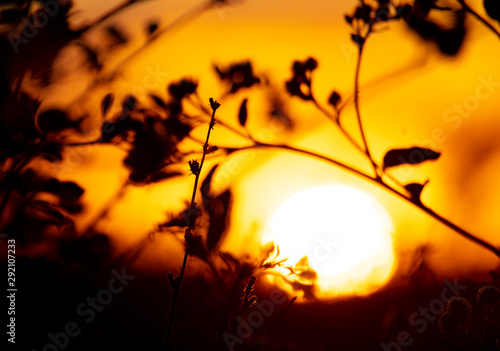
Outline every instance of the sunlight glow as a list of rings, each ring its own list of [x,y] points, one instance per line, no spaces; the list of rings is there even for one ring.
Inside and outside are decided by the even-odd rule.
[[[319,298],[353,294],[361,295],[370,293],[385,283],[391,276],[395,263],[391,237],[392,223],[386,211],[372,196],[342,184],[308,189],[295,194],[281,205],[272,218],[267,232],[262,239],[264,243],[273,242],[279,250],[278,260],[288,258],[281,266],[274,269],[281,274],[269,278],[275,283],[284,282],[283,286],[296,290],[300,286],[314,286],[314,295]]]

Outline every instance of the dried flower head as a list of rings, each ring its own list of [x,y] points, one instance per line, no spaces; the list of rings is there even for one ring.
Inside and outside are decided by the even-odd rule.
[[[446,311],[450,312],[451,314],[458,324],[460,324],[468,321],[470,317],[471,313],[472,307],[470,303],[467,299],[459,297],[452,297],[448,302],[447,306]]]
[[[168,88],[168,92],[171,97],[176,101],[180,101],[184,98],[196,92],[198,84],[197,82],[187,79],[183,79],[178,82],[170,84]]]
[[[496,287],[494,286],[488,285],[479,289],[477,295],[477,301],[483,304],[488,306],[497,304],[500,300],[500,290]]]
[[[200,169],[200,165],[198,161],[196,160],[192,160],[190,161],[189,162],[189,166],[192,173],[192,174],[197,175],[199,174]]]
[[[292,68],[293,72],[293,76],[290,80],[286,82],[286,88],[290,95],[299,97],[304,100],[313,100],[311,89],[312,71],[317,68],[317,62],[314,58],[309,58],[305,61],[294,61]],[[307,89],[303,90],[304,86]]]
[[[230,93],[234,93],[243,88],[247,88],[259,83],[260,83],[260,79],[255,76],[253,72],[252,66],[250,62],[244,62],[235,64],[226,69],[222,69],[216,66],[215,65],[215,69],[220,79],[230,85]]]
[[[212,98],[209,99],[209,100],[212,110],[215,111],[220,107],[220,103],[219,103]]]

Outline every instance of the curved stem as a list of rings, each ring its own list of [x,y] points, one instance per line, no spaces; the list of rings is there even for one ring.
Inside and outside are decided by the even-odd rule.
[[[371,155],[370,151],[365,134],[361,118],[360,108],[359,101],[359,81],[361,65],[364,43],[360,43],[359,48],[357,62],[355,71],[354,90],[354,102],[356,113],[357,120],[364,147],[364,151],[369,160],[372,165],[375,175],[377,181],[382,182],[381,178],[378,172],[378,168]],[[364,39],[365,43],[368,38],[371,32],[371,27],[367,33]]]
[[[466,0],[457,0],[464,10],[468,12],[473,15],[477,19],[500,38],[500,32],[491,24],[484,18],[473,9],[470,7],[468,5],[465,1]]]
[[[203,153],[201,161],[198,169],[195,175],[195,182],[193,188],[193,190],[190,207],[196,210],[196,202],[195,202],[198,185],[199,180],[206,156],[209,147],[209,143],[210,135],[215,123],[215,118],[216,108],[212,107],[212,114],[205,142],[203,146]],[[175,311],[185,270],[186,270],[188,255],[189,257],[189,251],[186,246],[181,271],[178,282],[174,289],[174,295],[172,301],[171,308],[168,325],[167,326],[167,338],[171,335],[173,325],[175,318]],[[189,228],[192,229],[194,228],[194,222],[189,222]]]
[[[115,7],[99,17],[90,24],[86,26],[81,30],[87,33],[90,29],[91,30],[99,25],[104,22],[111,17],[121,12],[127,8],[131,5],[137,3],[143,2],[145,1],[135,0],[127,0],[120,4],[119,4]]]
[[[305,150],[285,145],[278,145],[262,143],[259,143],[252,146],[244,147],[238,149],[235,151],[239,151],[258,148],[271,148],[289,151],[316,158],[332,164],[364,179],[373,182],[388,192],[393,194],[416,207],[436,220],[465,238],[479,245],[493,253],[498,257],[500,257],[500,249],[484,240],[479,238],[457,225],[438,214],[431,209],[424,205],[413,201],[402,193],[375,178],[341,162],[326,156],[318,154],[312,151]]]
[[[361,153],[366,156],[365,150],[359,144],[351,135],[341,124],[340,119],[340,111],[336,109],[336,115],[332,116],[324,107],[319,104],[311,93],[312,101],[317,108],[321,112],[330,120],[337,126],[342,133],[353,146]],[[380,167],[376,164],[373,163],[379,173],[378,174],[385,176],[397,185],[406,191],[403,184],[396,179],[388,173],[387,173]]]
[[[211,118],[205,142],[203,146],[203,153],[198,172],[196,174],[194,186],[191,201],[191,207],[194,208],[195,206],[195,199],[197,191],[197,187],[203,166],[209,146],[209,140],[211,132],[215,123],[215,112],[216,110],[214,108]]]

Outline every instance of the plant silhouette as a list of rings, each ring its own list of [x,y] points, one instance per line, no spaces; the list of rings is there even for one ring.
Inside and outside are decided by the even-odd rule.
[[[485,17],[463,0],[450,1],[446,6],[435,0],[416,0],[405,4],[390,0],[357,1],[352,12],[344,16],[357,56],[351,96],[342,96],[334,86],[326,102],[318,100],[314,88],[316,69],[323,63],[312,57],[292,61],[290,77],[277,88],[247,60],[212,66],[224,93],[217,100],[203,96],[198,87],[204,82],[185,77],[170,82],[164,87],[165,96],[149,91],[144,99],[132,94],[123,96],[108,88],[135,56],[147,50],[157,39],[217,6],[232,6],[228,0],[212,0],[203,2],[167,25],[157,21],[146,22],[141,38],[142,44],[112,66],[108,57],[135,39],[123,24],[108,25],[110,19],[146,1],[127,0],[90,23],[77,27],[71,25],[72,1],[22,0],[0,8],[0,159],[0,231],[12,234],[17,241],[21,271],[33,278],[23,287],[27,291],[37,291],[37,287],[52,284],[62,289],[54,297],[44,288],[37,299],[52,301],[57,298],[68,311],[81,300],[97,291],[111,269],[132,266],[161,235],[169,235],[182,244],[183,252],[178,273],[164,270],[159,281],[146,275],[140,278],[143,285],[132,292],[146,304],[150,297],[158,306],[153,317],[134,310],[131,317],[152,318],[137,333],[133,346],[120,339],[121,334],[133,333],[133,327],[113,327],[105,318],[115,321],[106,311],[97,324],[82,333],[83,343],[71,343],[70,349],[110,350],[119,347],[178,350],[213,349],[289,349],[286,341],[294,332],[286,317],[294,312],[301,319],[306,311],[294,305],[299,295],[317,306],[317,272],[310,267],[306,257],[293,266],[280,256],[279,247],[263,247],[259,257],[238,257],[221,249],[230,227],[235,191],[230,187],[218,193],[213,189],[214,178],[227,161],[241,153],[270,150],[300,155],[323,161],[375,186],[415,208],[471,242],[500,257],[500,248],[437,212],[421,198],[430,180],[409,183],[396,177],[392,170],[402,166],[413,167],[432,162],[439,166],[442,151],[414,144],[389,147],[379,161],[371,146],[371,131],[367,130],[361,113],[360,86],[365,48],[372,38],[393,22],[399,22],[445,57],[457,57],[468,39],[468,18],[473,17],[498,37],[499,4],[492,0],[484,0]],[[347,164],[335,155],[327,155],[308,147],[296,146],[292,137],[285,143],[264,140],[252,130],[254,120],[251,97],[241,95],[254,90],[265,91],[269,102],[267,119],[279,121],[292,136],[297,125],[284,106],[291,100],[311,106],[331,123],[370,166],[369,171]],[[193,183],[189,198],[178,212],[167,214],[132,248],[118,255],[111,233],[105,233],[102,225],[131,189],[186,179]],[[87,210],[89,189],[74,181],[47,172],[47,167],[60,165],[70,150],[83,146],[108,147],[123,151],[123,166],[129,173],[118,191],[87,225],[78,225],[78,216]],[[439,318],[439,328],[445,336],[439,347],[446,349],[457,346],[488,349],[498,346],[499,328],[495,325],[500,294],[494,277],[497,272],[491,272],[492,280],[477,289],[476,301],[461,297],[450,299]],[[59,82],[55,59],[68,47],[76,48],[92,78],[87,86],[65,107],[46,107],[30,87],[43,90]],[[290,272],[283,280],[294,292],[248,335],[242,337],[239,332],[266,298],[265,276],[274,273],[277,266]],[[74,107],[98,91],[104,91],[94,109],[100,111],[99,136],[89,139],[84,128],[89,116],[75,114]],[[430,270],[427,263],[428,247],[415,249],[415,269],[406,279],[414,281]],[[211,136],[219,129],[245,141],[244,146],[212,141]],[[356,111],[356,134],[346,127],[343,113],[350,106]],[[236,101],[238,108],[233,121],[222,117],[226,101]],[[34,333],[33,340],[24,340],[22,345],[31,348],[47,339],[45,329]],[[477,304],[484,307],[484,326],[475,328],[472,317]],[[39,316],[49,316],[50,309],[28,302],[22,311],[40,311]],[[98,31],[104,39],[102,46],[93,45],[88,36]],[[44,317],[24,323],[34,330]],[[50,316],[48,326],[54,329],[61,320]],[[206,137],[200,141],[194,131],[206,128]],[[185,147],[187,141],[199,144],[195,151]],[[73,318],[65,309],[63,318]],[[279,95],[284,89],[289,96]],[[48,18],[42,26],[40,18]]]

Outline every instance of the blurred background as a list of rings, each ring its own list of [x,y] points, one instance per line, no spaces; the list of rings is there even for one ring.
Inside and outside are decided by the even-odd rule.
[[[239,131],[238,112],[242,98],[248,98],[249,121],[247,128],[257,139],[271,143],[288,143],[331,156],[351,166],[370,173],[370,164],[313,104],[288,96],[285,88],[294,61],[313,57],[319,62],[311,83],[316,99],[326,107],[331,92],[336,90],[346,102],[341,122],[359,140],[353,98],[357,48],[350,38],[352,32],[343,15],[352,14],[357,2],[353,0],[332,1],[258,0],[218,2],[157,0],[137,2],[84,34],[87,46],[102,49],[103,72],[116,73],[111,80],[87,90],[96,79],[76,44],[64,47],[53,62],[54,80],[42,88],[33,76],[25,76],[20,85],[41,100],[40,110],[58,108],[83,117],[80,135],[69,135],[70,141],[83,142],[99,134],[102,123],[100,101],[111,91],[119,99],[133,93],[141,103],[151,93],[164,98],[167,85],[186,77],[198,82],[198,93],[207,108],[209,96],[221,102],[217,118]],[[500,154],[500,125],[497,121],[500,93],[499,38],[471,16],[466,16],[466,36],[459,52],[452,56],[441,53],[433,42],[423,40],[402,21],[385,24],[366,42],[360,77],[360,103],[366,135],[375,161],[381,163],[387,150],[421,145],[443,153],[438,161],[395,168],[387,171],[404,184],[429,181],[422,194],[422,203],[471,233],[500,246],[498,213]],[[290,342],[320,350],[339,345],[345,349],[381,349],[380,342],[390,342],[408,328],[408,316],[440,295],[444,279],[464,281],[469,286],[489,280],[488,271],[498,269],[498,257],[465,239],[405,201],[356,176],[319,160],[281,151],[264,150],[225,157],[213,179],[213,192],[217,194],[230,188],[234,195],[227,229],[218,248],[240,259],[259,259],[264,249],[262,238],[279,206],[297,192],[313,187],[334,184],[348,185],[372,195],[386,210],[393,224],[392,239],[395,263],[387,286],[373,295],[299,305],[300,297],[287,319],[270,339],[284,342],[267,348],[293,350]],[[33,162],[35,168],[62,181],[75,182],[85,190],[82,199],[84,210],[72,217],[77,232],[84,232],[90,226],[109,237],[115,258],[141,245],[157,225],[182,210],[190,198],[194,177],[185,175],[157,184],[122,188],[130,172],[122,165],[128,151],[109,145],[85,145],[65,149],[61,163]],[[141,273],[141,288],[131,294],[142,302],[162,300],[162,287],[154,280],[181,265],[185,250],[180,236],[156,234],[133,261],[133,269]],[[260,86],[227,94],[214,68],[250,60],[254,74],[262,80]],[[74,0],[69,17],[70,28],[81,28],[118,6],[121,1]],[[222,126],[215,126],[210,144],[237,147],[247,145],[247,141]],[[19,256],[35,258],[52,256],[51,241],[43,241],[17,249]],[[132,309],[130,316],[152,317],[146,324],[159,328],[161,316],[143,315],[126,300],[104,313],[113,322],[125,304]],[[127,38],[126,44],[109,51],[103,29],[111,24]],[[439,336],[436,322],[431,330],[408,348],[418,350],[434,345]],[[169,31],[138,51],[147,42],[146,27],[155,22],[161,29],[171,26]],[[198,299],[197,292],[203,283],[186,282],[185,302]],[[277,105],[293,126],[273,122],[272,111]],[[433,279],[408,283],[408,276],[425,270]],[[201,141],[206,134],[207,123],[198,124],[192,134]],[[181,146],[189,151],[201,148],[194,140],[184,140]],[[470,1],[468,5],[487,18],[481,1]],[[204,275],[204,269],[192,264],[187,276]],[[268,281],[260,281],[262,294],[272,291]],[[360,330],[367,336],[367,342],[353,340]],[[435,19],[446,27],[450,21],[446,14]],[[206,172],[220,159],[214,158],[207,161]],[[256,341],[248,349],[266,349]],[[457,6],[454,1],[443,1],[443,6]],[[203,328],[203,317],[192,325]],[[122,329],[109,332],[115,336],[124,334]],[[51,325],[56,329],[65,325],[57,322]],[[141,331],[143,336],[158,330]],[[131,334],[136,324],[128,323]],[[475,298],[472,287],[467,294]],[[35,310],[35,302],[26,305]],[[190,320],[181,316],[182,323]]]

